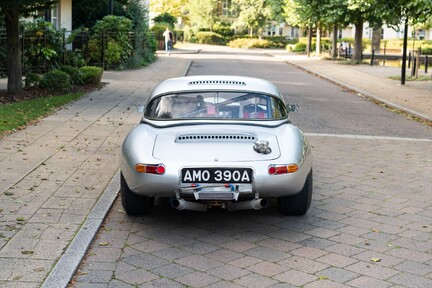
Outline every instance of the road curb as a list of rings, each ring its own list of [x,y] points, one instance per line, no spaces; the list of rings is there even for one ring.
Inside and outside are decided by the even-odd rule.
[[[66,250],[54,266],[40,287],[45,288],[58,288],[62,287],[66,288],[78,269],[94,238],[102,223],[117,197],[120,189],[120,170],[118,170],[104,191],[99,199],[86,218],[84,222],[69,245]],[[185,76],[190,68],[192,60],[189,60],[185,66],[185,68],[179,76]]]
[[[86,218],[86,219],[67,249],[56,264],[47,277],[41,287],[46,288],[51,288],[66,287],[74,275],[92,242],[99,228],[106,216],[109,210],[117,197],[120,187],[120,171],[118,170],[97,202]]]

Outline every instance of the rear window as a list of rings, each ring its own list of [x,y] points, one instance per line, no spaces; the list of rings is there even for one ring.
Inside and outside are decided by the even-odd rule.
[[[219,92],[183,93],[166,95],[153,99],[146,108],[145,117],[153,119],[200,119],[219,118],[223,119],[268,120],[282,119],[287,117],[287,111],[283,102],[279,99],[269,95],[254,93],[228,92]]]

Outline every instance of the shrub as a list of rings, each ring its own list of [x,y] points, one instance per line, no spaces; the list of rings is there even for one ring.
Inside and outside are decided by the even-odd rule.
[[[28,87],[35,87],[39,86],[39,84],[42,78],[43,77],[38,74],[34,73],[27,73],[25,79],[25,86]]]
[[[102,77],[103,71],[103,69],[99,67],[89,66],[84,66],[80,68],[79,67],[79,71],[82,79],[82,83],[85,84],[96,84],[100,83]]]
[[[131,56],[133,49],[129,38],[129,34],[132,30],[132,21],[125,17],[108,15],[101,20],[97,21],[93,28],[94,33],[89,43],[90,56],[93,61],[99,61],[101,58],[102,39],[104,39],[104,45],[107,45],[105,51],[104,60],[108,65],[112,66],[121,64],[121,62],[127,59]]]
[[[207,32],[201,31],[196,33],[195,38],[198,44],[206,44],[221,45],[226,43],[226,42],[225,38],[221,35],[217,33],[213,32]]]
[[[82,78],[80,72],[78,68],[67,65],[62,65],[64,66],[61,66],[60,70],[67,73],[70,77],[72,85],[73,84],[82,84]]]
[[[40,87],[45,89],[52,90],[68,91],[71,87],[71,84],[70,77],[66,72],[59,70],[52,70],[45,74],[41,80],[39,84]]]
[[[306,50],[306,45],[307,47],[306,43],[300,43],[300,42],[296,44],[292,47],[292,52],[305,52]]]
[[[422,49],[422,55],[432,55],[432,45],[430,46],[423,46]]]
[[[224,37],[230,37],[234,36],[235,32],[235,31],[231,26],[229,23],[221,22],[217,22],[219,23],[215,23],[212,28],[212,31],[221,35]]]
[[[268,48],[272,47],[272,45],[271,41],[267,40],[263,40],[250,38],[251,39],[245,38],[240,38],[233,40],[228,43],[228,46],[236,48]]]

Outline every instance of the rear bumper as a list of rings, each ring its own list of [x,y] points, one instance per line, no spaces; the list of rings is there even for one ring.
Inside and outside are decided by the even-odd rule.
[[[226,187],[222,184],[204,188],[202,184],[194,189],[190,184],[180,184],[180,170],[184,167],[193,167],[193,163],[185,163],[181,166],[174,163],[164,163],[166,167],[166,171],[164,175],[144,174],[136,172],[134,168],[123,160],[121,162],[121,170],[130,189],[135,193],[139,195],[153,197],[175,197],[177,192],[181,197],[190,198],[197,198],[197,193],[202,193],[202,200],[220,200],[233,192],[237,192],[233,200],[253,197],[257,192],[261,198],[291,196],[299,193],[303,187],[307,177],[312,168],[312,161],[311,157],[306,157],[305,160],[296,172],[288,174],[274,175],[268,174],[268,165],[275,164],[274,161],[267,163],[265,161],[254,167],[248,166],[254,170],[253,184],[244,184],[226,183],[233,185]],[[213,163],[199,163],[204,167],[214,166],[214,167],[229,167],[227,163],[218,163],[218,166]],[[214,193],[214,199],[211,199],[211,193]]]

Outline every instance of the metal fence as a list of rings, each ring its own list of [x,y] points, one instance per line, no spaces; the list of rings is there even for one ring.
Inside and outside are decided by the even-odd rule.
[[[69,65],[76,66],[89,65],[98,66],[104,68],[112,68],[116,65],[106,59],[110,58],[108,46],[116,38],[117,34],[105,32],[97,34],[87,31],[74,32],[70,31],[55,31],[47,30],[42,32],[26,31],[22,29],[20,32],[21,60],[24,74],[31,72],[38,73],[45,73],[62,65]],[[133,57],[135,52],[144,54],[153,53],[148,47],[147,43],[149,39],[145,33],[135,33],[131,32],[127,36],[129,44],[131,48],[128,57]],[[5,75],[7,70],[7,42],[6,31],[0,28],[0,74]]]

